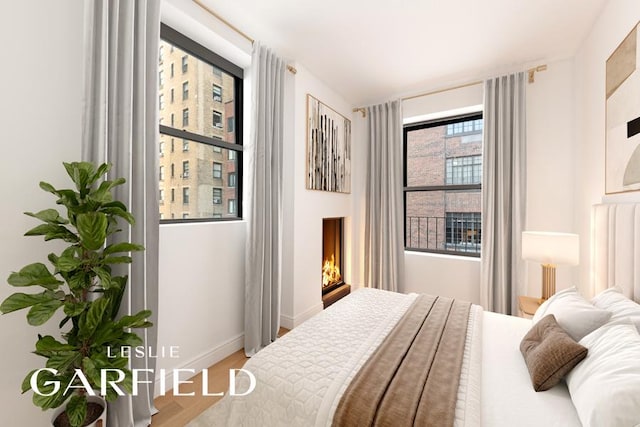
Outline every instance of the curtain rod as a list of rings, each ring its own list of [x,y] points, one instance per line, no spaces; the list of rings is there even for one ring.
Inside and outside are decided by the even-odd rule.
[[[229,28],[247,40],[253,45],[255,40],[242,31],[206,5],[200,0],[193,0],[193,2],[220,21]],[[286,67],[288,71],[295,75],[297,73],[297,69],[294,66],[287,64]]]
[[[415,95],[413,95],[401,98],[401,101],[405,101],[421,97],[427,96],[463,88],[476,85],[483,83],[483,81],[479,80],[451,87],[449,87]],[[528,83],[535,83],[535,72],[547,71],[547,65],[543,64],[529,69],[527,70],[528,76]],[[352,112],[360,112],[363,118],[366,117],[366,108],[362,107],[353,108]]]

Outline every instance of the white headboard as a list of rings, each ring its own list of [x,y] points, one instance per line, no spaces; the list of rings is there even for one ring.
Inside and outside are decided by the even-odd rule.
[[[594,288],[596,293],[608,287],[619,286],[628,297],[640,302],[640,204],[632,203],[622,204],[599,204],[593,206],[592,215],[592,228],[593,238],[592,261]]]

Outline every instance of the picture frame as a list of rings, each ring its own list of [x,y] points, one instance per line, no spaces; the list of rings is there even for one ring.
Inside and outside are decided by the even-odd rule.
[[[605,126],[605,194],[613,194],[640,190],[640,68],[640,40],[640,22],[628,34],[606,61]]]
[[[343,193],[351,193],[351,121],[310,94],[307,94],[307,125],[306,158],[306,189],[315,190]]]

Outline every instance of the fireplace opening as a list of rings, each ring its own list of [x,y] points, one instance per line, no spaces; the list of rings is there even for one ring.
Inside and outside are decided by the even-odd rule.
[[[323,293],[328,292],[343,284],[344,270],[342,260],[343,253],[342,248],[343,238],[342,233],[343,229],[342,218],[323,218],[323,248],[322,271],[322,285]]]

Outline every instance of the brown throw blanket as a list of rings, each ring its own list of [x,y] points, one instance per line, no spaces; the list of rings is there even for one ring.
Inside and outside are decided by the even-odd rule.
[[[467,331],[468,318],[471,304],[446,298],[420,295],[391,332],[356,375],[343,395],[334,415],[333,427],[366,426],[436,426],[453,426],[457,394]]]

